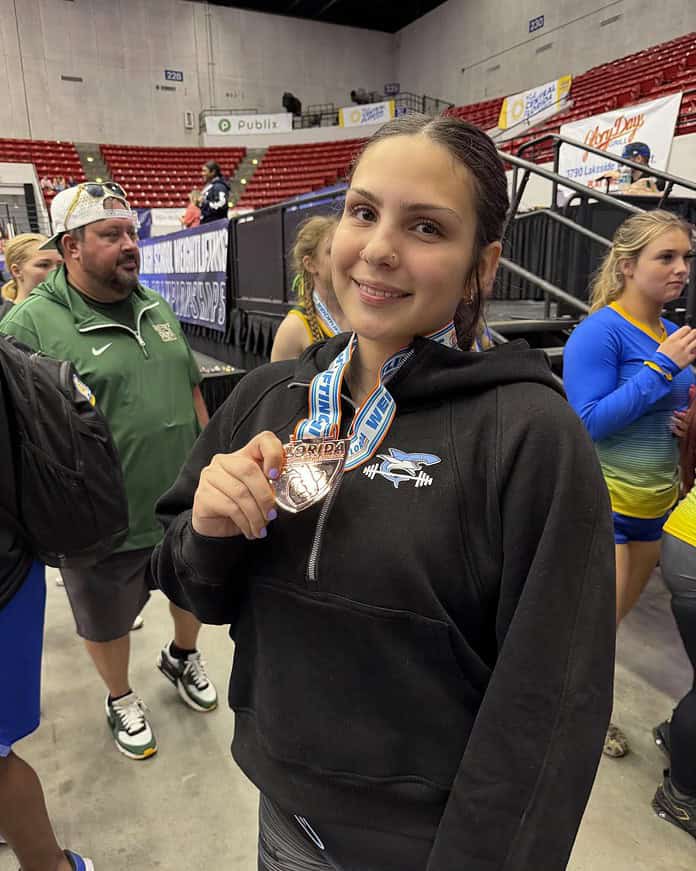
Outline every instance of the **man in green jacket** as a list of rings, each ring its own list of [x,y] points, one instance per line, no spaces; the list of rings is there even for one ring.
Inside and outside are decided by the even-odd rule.
[[[1,331],[52,357],[70,360],[90,387],[109,423],[122,462],[129,505],[130,521],[128,539],[115,553],[95,566],[62,572],[77,629],[107,688],[106,716],[118,749],[131,759],[145,759],[157,751],[156,739],[141,702],[129,682],[129,628],[149,598],[149,557],[162,532],[153,513],[157,499],[171,486],[208,416],[199,387],[199,370],[173,311],[162,297],[137,282],[140,261],[135,217],[119,185],[85,183],[59,193],[52,202],[51,213],[55,234],[45,245],[59,248],[65,261],[1,322]],[[208,712],[217,706],[217,693],[205,670],[196,645],[200,624],[191,614],[171,604],[175,639],[161,650],[156,664],[191,708]]]

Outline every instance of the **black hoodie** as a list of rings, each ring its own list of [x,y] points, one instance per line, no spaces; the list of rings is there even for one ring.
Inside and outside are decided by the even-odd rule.
[[[226,180],[221,176],[217,176],[203,188],[200,205],[201,214],[200,223],[202,224],[228,217],[228,200],[230,188]]]
[[[235,714],[234,757],[251,780],[283,810],[305,815],[321,835],[321,821],[432,840],[426,871],[558,871],[565,868],[594,778],[611,709],[615,619],[613,538],[607,493],[589,437],[563,397],[544,356],[520,343],[480,354],[459,352],[419,338],[414,355],[388,385],[399,410],[378,454],[428,453],[441,459],[407,480],[394,479],[376,459],[346,474],[332,500],[292,516],[281,512],[264,540],[212,539],[196,535],[189,522],[199,474],[215,453],[237,451],[261,430],[273,430],[284,442],[307,412],[307,383],[336,357],[348,339],[345,334],[310,348],[300,360],[264,366],[248,374],[203,432],[176,484],[160,501],[159,512],[167,533],[153,557],[153,571],[166,595],[207,623],[230,623],[236,649],[228,697]],[[393,867],[414,868],[406,854]],[[344,427],[352,415],[345,399]],[[369,855],[359,867],[373,871]]]

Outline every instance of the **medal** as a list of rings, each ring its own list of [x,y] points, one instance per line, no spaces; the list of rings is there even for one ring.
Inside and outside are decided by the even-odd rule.
[[[275,492],[277,504],[283,509],[291,513],[297,513],[324,499],[343,471],[349,443],[347,439],[311,438],[309,439],[293,440],[284,446],[285,462],[278,479],[269,481]]]
[[[277,504],[286,511],[296,513],[323,499],[342,474],[363,464],[374,455],[387,434],[396,414],[396,404],[387,387],[388,381],[415,355],[411,345],[390,357],[382,367],[378,383],[356,412],[346,439],[338,438],[341,428],[341,390],[344,377],[359,341],[354,333],[347,345],[326,370],[316,375],[309,388],[309,417],[298,423],[291,441],[284,446],[285,464],[278,479],[270,482],[275,491]],[[430,340],[449,348],[458,348],[454,326],[451,321],[441,329],[427,336]]]
[[[377,384],[357,411],[348,432],[349,445],[345,462],[345,470],[350,471],[366,462],[374,456],[388,432],[396,414],[396,404],[387,386],[390,380],[414,355],[414,349],[410,346],[397,352],[383,364]],[[335,438],[341,430],[341,390],[344,377],[359,342],[354,332],[347,345],[326,370],[315,376],[309,388],[309,417],[298,423],[293,436],[299,440],[315,438]],[[434,342],[453,349],[457,348],[456,331],[451,321],[441,329],[424,337]]]

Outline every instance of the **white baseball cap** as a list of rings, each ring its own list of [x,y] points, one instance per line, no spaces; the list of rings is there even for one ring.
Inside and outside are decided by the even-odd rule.
[[[127,220],[139,227],[137,213],[132,211],[122,187],[114,182],[85,182],[59,192],[54,198],[51,204],[51,217],[54,233],[40,248],[45,249],[57,248],[57,244],[64,233],[98,221],[115,218]],[[123,208],[105,208],[104,202],[112,198],[123,204]]]

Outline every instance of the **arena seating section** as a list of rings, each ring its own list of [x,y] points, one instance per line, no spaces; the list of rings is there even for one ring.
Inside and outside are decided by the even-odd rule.
[[[526,134],[505,144],[504,149],[514,152],[523,144],[548,132],[557,132],[561,124],[682,90],[684,95],[675,134],[696,133],[696,32],[594,68],[574,78],[571,91],[572,107]],[[226,176],[233,175],[246,152],[245,148],[163,148],[102,145],[101,150],[111,176],[126,188],[132,204],[137,207],[185,207],[190,190],[201,187],[201,165],[208,160],[217,160]],[[336,142],[269,147],[236,205],[252,209],[274,204],[336,183],[344,177],[356,152],[364,140],[352,139]],[[39,176],[70,176],[80,181],[85,179],[75,147],[72,143],[37,140],[0,140],[0,162],[34,162]],[[484,129],[496,128],[503,98],[498,98],[449,110],[449,114],[469,120]],[[552,148],[546,143],[524,155],[538,163],[552,160]],[[54,194],[49,191],[45,196],[49,204]]]
[[[176,207],[185,208],[191,190],[203,187],[201,168],[206,161],[214,160],[219,164],[225,177],[233,176],[247,149],[241,147],[229,148],[179,148],[102,145],[101,152],[113,180],[121,184],[128,194],[130,204],[135,207],[144,208]]]
[[[570,122],[682,90],[684,94],[676,131],[677,136],[696,132],[696,32],[614,61],[595,67],[584,73],[574,77],[570,94],[573,104],[570,109],[553,117],[526,136],[507,142],[504,148],[515,153],[519,146],[548,132],[557,132],[561,124]],[[502,97],[453,109],[447,113],[468,120],[486,130],[497,127],[502,101]],[[539,163],[552,160],[552,149],[547,144],[535,152],[524,156]]]
[[[364,141],[363,139],[352,139],[338,142],[291,146],[270,146],[237,204],[241,208],[257,208],[276,203],[294,196],[334,184],[345,177],[353,157]]]
[[[62,176],[66,178],[72,177],[76,182],[84,181],[85,177],[77,151],[72,143],[44,140],[8,139],[0,139],[0,162],[25,163],[34,163],[39,179],[45,176],[54,179]],[[51,201],[56,192],[52,191],[44,192],[47,204]]]

